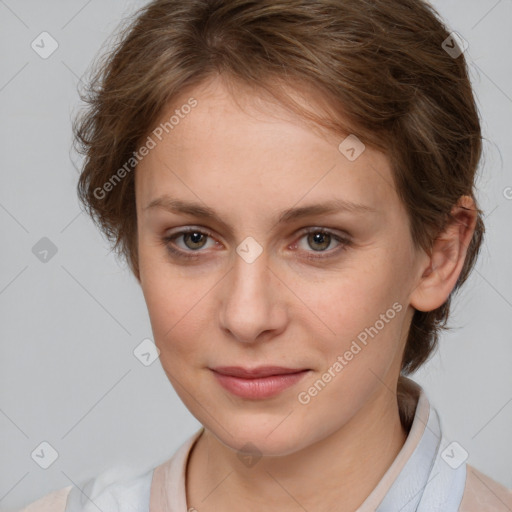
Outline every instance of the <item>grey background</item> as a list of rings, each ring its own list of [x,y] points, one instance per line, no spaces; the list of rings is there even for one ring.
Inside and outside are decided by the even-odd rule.
[[[152,338],[145,302],[137,282],[109,251],[108,244],[79,207],[76,196],[77,172],[72,163],[70,118],[79,105],[77,82],[121,19],[144,2],[126,1],[78,1],[0,0],[0,136],[1,146],[0,225],[2,234],[0,276],[0,438],[0,510],[16,509],[51,491],[85,480],[116,464],[127,464],[149,469],[166,460],[199,425],[177,398],[158,361],[146,368],[132,352],[144,338]],[[508,0],[436,1],[435,5],[451,26],[470,43],[467,51],[486,138],[479,199],[486,214],[487,238],[476,270],[455,304],[451,324],[458,328],[443,336],[439,354],[413,378],[423,385],[440,414],[447,438],[459,442],[469,453],[469,462],[501,483],[512,488],[512,338],[510,333],[512,306],[511,234],[512,192],[510,121],[512,110],[512,69],[509,50],[512,46],[512,2]],[[37,466],[30,454],[44,440],[58,450],[58,459],[46,470]],[[30,46],[41,31],[48,31],[60,46],[48,59],[42,59]],[[59,251],[44,264],[31,251],[42,237],[48,237]]]

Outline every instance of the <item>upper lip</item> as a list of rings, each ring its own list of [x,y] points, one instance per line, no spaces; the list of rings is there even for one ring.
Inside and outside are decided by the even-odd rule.
[[[254,368],[248,368],[229,366],[221,367],[210,368],[215,372],[226,375],[234,376],[242,378],[258,378],[277,375],[296,373],[307,370],[304,368],[290,368],[275,366],[262,366]]]

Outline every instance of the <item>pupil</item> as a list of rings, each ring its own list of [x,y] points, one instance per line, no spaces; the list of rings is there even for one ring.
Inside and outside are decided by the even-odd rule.
[[[190,248],[198,248],[202,247],[203,244],[204,246],[204,241],[201,245],[200,241],[202,236],[203,238],[203,233],[193,232],[192,233],[188,233],[187,236],[195,246]]]
[[[315,244],[319,244],[323,246],[319,249],[315,249],[315,250],[319,250],[327,248],[329,245],[330,239],[330,235],[325,233],[316,233],[309,237],[312,237],[312,243]]]

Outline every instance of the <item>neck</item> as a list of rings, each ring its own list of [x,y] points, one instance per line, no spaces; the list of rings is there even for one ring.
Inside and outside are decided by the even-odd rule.
[[[284,511],[296,511],[298,504],[307,510],[356,510],[376,486],[398,454],[406,440],[407,434],[401,423],[396,397],[385,388],[383,394],[367,404],[343,427],[313,445],[289,455],[277,457],[262,457],[253,467],[245,467],[239,460],[235,451],[221,443],[206,429],[196,442],[190,454],[186,475],[187,508],[193,507],[202,512],[217,510],[233,510],[260,511],[272,502],[272,508]]]

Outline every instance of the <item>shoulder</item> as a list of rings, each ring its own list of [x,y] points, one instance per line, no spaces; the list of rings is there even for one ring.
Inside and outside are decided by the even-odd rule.
[[[96,512],[100,510],[112,512],[122,512],[136,510],[146,510],[149,503],[150,490],[153,468],[142,472],[136,466],[116,466],[108,469],[97,476],[81,482],[75,486],[71,485],[67,487],[54,491],[31,503],[18,512]]]
[[[72,488],[67,499],[67,506],[64,512],[97,512],[98,509],[111,512],[123,512],[129,510],[146,510],[149,503],[150,489],[152,478],[153,468],[141,472],[137,466],[114,466],[97,476]]]
[[[467,474],[463,497],[459,512],[503,512],[512,511],[512,491],[487,476],[468,464],[467,467]]]
[[[31,503],[18,512],[65,512],[67,498],[71,490],[72,486],[70,486],[54,491],[42,497],[36,501]]]

